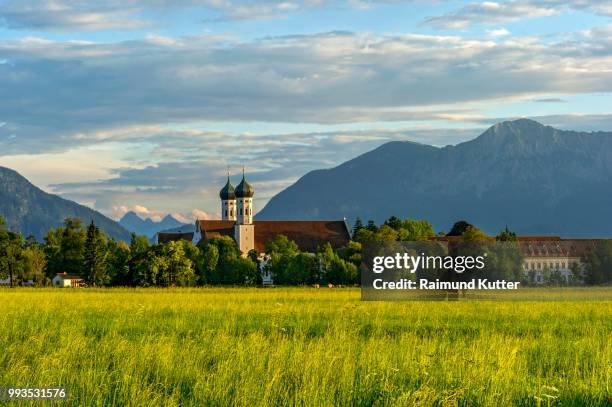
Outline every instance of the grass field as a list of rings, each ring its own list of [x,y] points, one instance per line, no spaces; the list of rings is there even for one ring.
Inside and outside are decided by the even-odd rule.
[[[0,386],[66,386],[71,405],[373,405],[540,405],[612,405],[612,311],[611,288],[579,292],[601,299],[590,301],[361,302],[357,289],[217,289],[118,289],[96,290],[24,289],[0,289]]]

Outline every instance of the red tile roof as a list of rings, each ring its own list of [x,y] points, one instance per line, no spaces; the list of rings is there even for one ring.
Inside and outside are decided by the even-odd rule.
[[[518,236],[517,238],[522,252],[525,257],[557,257],[561,256],[574,257],[582,257],[594,250],[600,240],[594,239],[564,239],[558,236]],[[430,238],[433,240],[447,242],[460,242],[461,236],[441,236]],[[495,237],[489,237],[488,241],[495,241]]]
[[[254,220],[255,246],[256,250],[260,252],[264,252],[266,243],[278,235],[285,235],[291,240],[295,242],[302,251],[315,252],[318,246],[328,242],[335,248],[341,247],[347,244],[350,240],[350,234],[344,221],[276,221]],[[203,239],[224,235],[233,237],[235,221],[215,220],[201,220],[197,222],[202,233]]]
[[[575,257],[583,257],[593,251],[596,247],[599,241],[594,239],[562,239],[545,241],[543,240],[535,240],[519,239],[521,250],[525,257],[556,257],[560,256]]]

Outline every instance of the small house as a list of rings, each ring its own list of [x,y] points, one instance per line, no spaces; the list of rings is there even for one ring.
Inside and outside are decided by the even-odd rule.
[[[52,279],[53,287],[83,287],[86,285],[83,277],[76,275],[72,275],[65,272],[59,273]]]

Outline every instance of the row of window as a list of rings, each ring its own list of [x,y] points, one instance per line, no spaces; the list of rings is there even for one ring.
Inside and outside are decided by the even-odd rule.
[[[247,215],[252,216],[252,210],[251,208],[247,208],[247,209],[243,211],[242,207],[240,210],[240,215]],[[234,216],[233,210],[230,210],[229,212],[229,216],[232,217]],[[228,210],[225,210],[225,217],[228,217]]]
[[[527,270],[540,270],[545,268],[554,269],[565,269],[572,266],[572,264],[577,264],[577,261],[571,261],[567,262],[563,261],[564,262],[529,262],[524,264],[524,268]]]

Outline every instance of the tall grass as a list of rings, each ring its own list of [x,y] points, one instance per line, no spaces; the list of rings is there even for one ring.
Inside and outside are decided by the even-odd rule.
[[[539,302],[359,302],[359,290],[347,289],[144,289],[70,290],[0,289],[0,386],[65,386],[72,405],[330,405],[487,405],[610,405],[612,401],[612,302],[606,300]]]

